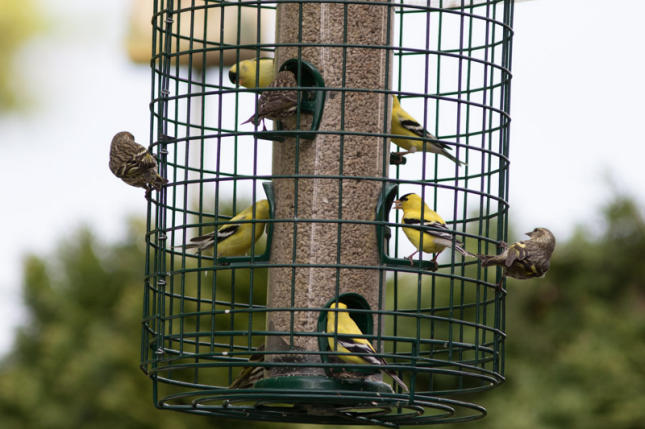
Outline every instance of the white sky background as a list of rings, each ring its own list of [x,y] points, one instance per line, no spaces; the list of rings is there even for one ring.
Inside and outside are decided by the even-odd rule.
[[[4,326],[0,327],[0,354],[11,346],[13,328],[27,320],[20,294],[23,256],[31,252],[47,255],[59,241],[83,224],[89,225],[103,240],[116,241],[125,233],[125,219],[131,215],[145,216],[143,190],[129,187],[113,177],[107,166],[110,139],[117,131],[129,129],[141,143],[147,144],[149,125],[150,70],[147,65],[134,65],[128,61],[124,47],[129,1],[90,2],[82,0],[41,0],[52,23],[49,33],[29,44],[21,56],[20,71],[37,103],[29,113],[0,116],[2,205],[0,221],[5,231],[0,242],[0,312]],[[645,16],[645,3],[641,0],[610,2],[603,0],[538,0],[516,4],[513,63],[510,190],[511,224],[520,233],[539,225],[550,227],[561,241],[568,237],[576,224],[599,225],[598,209],[609,199],[612,188],[605,185],[609,174],[616,188],[636,197],[642,206],[645,196],[645,176],[642,171],[645,142],[641,128],[645,110],[641,105],[645,99],[644,59],[641,53],[645,32],[641,17]]]

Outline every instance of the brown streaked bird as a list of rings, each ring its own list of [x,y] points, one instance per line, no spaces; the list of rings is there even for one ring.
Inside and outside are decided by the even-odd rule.
[[[260,345],[254,354],[249,357],[248,362],[256,363],[259,366],[252,366],[244,367],[238,376],[233,381],[229,387],[229,389],[241,389],[250,388],[254,386],[256,382],[264,378],[264,367],[259,365],[259,364],[264,362],[264,345]]]
[[[134,136],[129,132],[123,131],[116,134],[111,141],[109,167],[113,174],[129,185],[146,189],[146,198],[148,198],[152,189],[160,190],[162,186],[168,183],[167,179],[160,176],[157,171],[157,162],[147,148],[135,142]]]
[[[263,126],[263,130],[267,131],[264,122],[265,117],[272,120],[284,120],[295,114],[297,110],[298,100],[298,95],[297,91],[289,89],[284,90],[264,91],[259,98],[256,113],[247,120],[241,123],[243,124],[251,122],[257,126],[261,120]],[[292,72],[284,70],[278,73],[275,79],[268,88],[293,88],[297,86],[297,82],[295,76]]]
[[[508,276],[517,279],[525,279],[539,277],[544,277],[550,266],[550,259],[555,247],[556,240],[551,231],[546,228],[536,228],[527,234],[531,239],[514,243],[508,247],[503,241],[500,246],[505,250],[500,255],[478,255],[483,267],[494,265],[502,266],[503,270],[502,279],[497,287],[501,289],[504,277]]]

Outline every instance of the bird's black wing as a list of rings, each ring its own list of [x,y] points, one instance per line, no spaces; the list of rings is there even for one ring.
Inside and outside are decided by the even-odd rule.
[[[237,224],[230,224],[232,225],[228,225],[221,228],[217,231],[217,237],[218,241],[221,241],[231,236],[236,233],[239,229],[241,225]]]
[[[232,224],[223,227],[217,231],[217,237],[218,243],[225,239],[236,233],[240,226],[239,224]],[[189,240],[192,242],[201,242],[205,240],[214,238],[214,233],[213,232],[200,236],[194,237]]]
[[[412,218],[404,218],[403,223],[414,228],[414,229],[418,229],[426,233],[435,237],[444,239],[452,241],[453,234],[451,234],[449,229],[445,225],[438,222],[432,221],[423,221],[423,223],[420,219]]]
[[[363,359],[368,363],[379,367],[378,369],[384,372],[393,378],[395,382],[401,386],[403,390],[407,392],[408,388],[401,378],[397,376],[395,372],[384,368],[384,366],[388,365],[386,361],[376,355],[374,350],[369,344],[359,343],[350,337],[346,336],[339,336],[337,340],[337,345],[343,347],[353,353],[368,353],[359,357]]]
[[[401,126],[418,136],[424,138],[428,138],[433,139],[433,144],[443,149],[451,150],[452,148],[444,143],[437,141],[436,137],[423,128],[421,124],[414,120],[404,119],[400,121]]]
[[[339,347],[343,347],[352,353],[365,353],[365,355],[357,356],[363,359],[368,363],[375,365],[386,365],[385,361],[376,356],[373,348],[367,344],[359,343],[355,341],[351,337],[347,336],[337,336],[337,344]]]

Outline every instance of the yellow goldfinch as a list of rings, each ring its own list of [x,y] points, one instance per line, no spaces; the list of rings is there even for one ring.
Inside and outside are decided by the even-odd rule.
[[[396,383],[399,384],[404,391],[408,392],[408,386],[392,371],[382,367],[387,364],[384,359],[376,355],[376,352],[370,342],[364,338],[352,338],[352,335],[362,335],[363,333],[351,317],[347,311],[343,311],[335,312],[334,309],[347,309],[347,305],[339,301],[338,308],[336,303],[331,304],[327,313],[327,333],[336,333],[336,338],[332,337],[328,337],[328,343],[331,350],[346,353],[364,353],[364,355],[338,355],[337,357],[344,362],[356,364],[370,364],[378,366],[381,371],[393,378]],[[338,331],[336,331],[336,314],[338,317]]]
[[[274,79],[274,62],[273,58],[255,58],[241,61],[230,68],[229,77],[232,83],[237,83],[241,86],[247,88],[264,88],[270,86]],[[257,77],[259,71],[259,80]]]
[[[157,173],[157,162],[147,148],[135,142],[133,135],[127,131],[123,131],[118,133],[113,137],[110,148],[110,152],[109,167],[113,174],[128,184],[137,187],[146,188],[146,196],[148,199],[151,189],[160,190],[162,186],[169,182]]]
[[[394,202],[395,208],[403,210],[403,216],[402,220],[405,225],[410,225],[410,227],[403,227],[404,232],[408,238],[417,249],[417,250],[407,258],[413,264],[413,256],[421,250],[427,253],[433,253],[432,263],[436,264],[436,260],[439,254],[447,247],[452,247],[452,243],[453,235],[447,227],[444,220],[434,211],[429,208],[417,194],[409,193]],[[464,256],[477,257],[463,249],[463,244],[457,241],[454,249]],[[422,233],[423,235],[423,249],[420,249]],[[423,221],[421,217],[422,206],[423,208]]]
[[[192,238],[191,243],[184,246],[186,249],[195,248],[202,250],[212,247],[215,243],[215,236],[217,236],[217,247],[216,256],[220,257],[245,255],[262,234],[265,227],[265,222],[256,222],[234,223],[243,220],[248,221],[252,220],[253,210],[255,206],[255,220],[265,220],[269,218],[269,204],[267,200],[262,200],[240,212],[235,216],[226,224],[222,226],[215,232]],[[255,234],[252,236],[253,225],[255,225]]]
[[[258,381],[263,378],[264,368],[261,366],[249,366],[243,368],[237,378],[233,381],[229,387],[229,389],[240,389],[251,388]],[[259,364],[264,362],[264,353],[255,353],[250,356],[248,361]],[[264,352],[264,345],[260,345],[256,350],[258,352]]]
[[[290,89],[270,91],[264,91],[259,98],[256,113],[247,120],[241,123],[243,124],[251,122],[258,126],[259,121],[262,121],[265,132],[264,119],[267,118],[273,120],[284,120],[295,114],[297,110],[298,99],[298,95],[297,91]],[[295,75],[291,72],[286,70],[278,73],[276,78],[269,87],[278,88],[292,88],[297,86]]]
[[[502,266],[503,270],[503,277],[498,286],[501,289],[503,278],[507,276],[518,279],[525,279],[544,276],[550,267],[550,259],[555,247],[556,240],[551,231],[546,228],[537,228],[526,234],[531,238],[528,240],[517,242],[509,246],[502,242],[501,246],[504,250],[501,254],[492,256],[484,255],[478,255],[483,267],[494,265]]]
[[[436,141],[429,142],[425,142],[425,149],[426,151],[442,155],[450,159],[459,165],[465,164],[446,151],[452,149],[447,145],[438,141],[437,137],[427,131],[410,115],[402,108],[397,97],[393,95],[393,103],[391,121],[391,134],[412,137],[421,137]],[[393,152],[399,158],[406,154],[424,150],[424,141],[400,137],[392,138],[392,141],[398,146],[406,150],[406,152]]]

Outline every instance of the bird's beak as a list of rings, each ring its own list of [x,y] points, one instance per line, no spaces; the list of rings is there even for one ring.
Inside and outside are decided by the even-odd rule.
[[[525,233],[525,235],[530,236],[528,237],[532,237],[533,231]]]
[[[400,200],[396,200],[395,199],[394,204],[395,209],[402,209],[401,202]]]
[[[234,71],[230,71],[229,74],[229,78],[232,83],[236,83],[237,81],[237,75]]]

